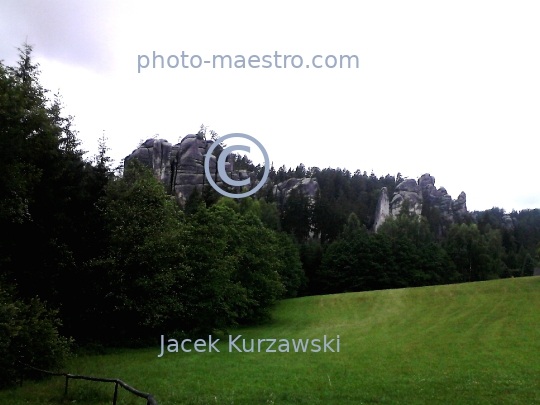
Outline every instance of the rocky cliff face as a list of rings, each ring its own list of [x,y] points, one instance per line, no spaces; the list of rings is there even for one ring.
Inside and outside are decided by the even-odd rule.
[[[466,194],[462,191],[457,199],[453,200],[444,187],[435,188],[435,178],[429,174],[423,174],[418,181],[411,179],[405,180],[397,186],[390,199],[386,187],[382,189],[377,206],[375,215],[374,230],[376,231],[388,216],[397,216],[401,211],[405,202],[407,201],[409,212],[417,215],[421,215],[425,207],[431,210],[437,210],[440,214],[443,226],[453,223],[457,219],[467,213],[466,200]]]
[[[151,169],[158,180],[164,183],[168,191],[175,195],[182,205],[196,186],[200,191],[207,182],[204,173],[204,163],[206,152],[212,143],[197,135],[186,135],[179,144],[173,145],[164,139],[149,139],[124,159],[125,166],[131,159],[137,159]],[[216,158],[212,156],[209,164],[212,177],[218,185],[223,186],[223,183],[216,169]],[[242,179],[246,174],[239,172],[233,172],[233,165],[227,157],[226,164],[226,172],[234,180]]]
[[[425,174],[420,177],[418,182],[421,190],[424,203],[429,205],[429,207],[438,209],[444,219],[450,223],[461,217],[467,213],[466,200],[466,196],[465,192],[461,192],[456,200],[454,201],[443,186],[436,190],[435,183],[435,177]]]
[[[162,181],[169,192],[175,195],[180,204],[184,203],[196,187],[201,191],[207,182],[204,172],[204,162],[208,149],[213,143],[198,135],[186,135],[179,144],[173,145],[163,139],[149,139],[124,159],[126,165],[131,159],[137,159],[151,169],[158,180]],[[389,195],[387,188],[382,188],[376,209],[375,219],[373,228],[376,232],[388,217],[399,215],[404,205],[408,205],[409,212],[420,215],[428,208],[432,211],[437,211],[441,219],[441,232],[458,218],[467,214],[466,197],[464,191],[454,201],[444,187],[435,188],[435,178],[429,174],[423,174],[417,181],[413,179],[406,179],[396,187],[393,194]],[[273,185],[273,192],[278,204],[284,204],[293,189],[299,189],[313,200],[319,188],[316,178],[291,178],[281,183]],[[258,182],[254,173],[243,170],[234,170],[233,163],[229,156],[226,160],[226,171],[229,177],[235,180],[251,179],[249,188],[254,187]],[[210,169],[213,180],[221,187],[225,186],[216,169],[216,158],[212,156],[210,162]],[[507,220],[508,228],[513,225],[511,220]]]
[[[406,179],[395,188],[394,194],[390,203],[390,212],[394,215],[398,215],[403,205],[407,201],[409,205],[409,211],[417,215],[420,215],[422,211],[423,197],[422,190],[416,181],[412,179]]]
[[[389,198],[388,197],[388,191],[386,187],[382,187],[376,209],[375,219],[373,228],[375,232],[383,222],[391,215]]]
[[[294,189],[300,189],[304,195],[308,196],[313,200],[319,188],[316,178],[304,178],[300,179],[296,178],[291,178],[281,183],[274,185],[273,192],[276,199],[280,204],[284,204],[286,201],[290,193]]]
[[[124,159],[125,166],[131,159],[137,159],[151,169],[158,180],[162,182],[170,193],[175,195],[180,204],[184,203],[196,187],[201,191],[207,182],[204,172],[204,161],[208,150],[214,141],[206,141],[202,136],[194,135],[186,135],[179,144],[173,145],[164,139],[149,139]],[[301,188],[303,192],[313,198],[318,190],[318,185],[315,179],[290,179],[274,186],[274,193],[278,201],[284,203],[291,190],[295,188]],[[235,170],[229,156],[226,160],[225,170],[230,178],[234,180],[251,179],[249,189],[255,186],[258,182],[254,173],[243,170]],[[218,186],[223,188],[224,184],[216,169],[216,158],[212,156],[209,164],[212,177]]]

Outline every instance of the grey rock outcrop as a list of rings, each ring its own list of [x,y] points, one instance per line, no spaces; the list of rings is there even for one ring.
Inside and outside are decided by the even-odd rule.
[[[437,208],[441,214],[442,218],[446,221],[450,223],[454,222],[457,217],[465,215],[468,211],[466,205],[466,193],[462,191],[456,200],[452,200],[452,198],[444,187],[436,188],[435,185],[435,178],[429,174],[425,174],[420,177],[418,182],[421,189],[424,202],[429,207]]]
[[[164,139],[148,139],[123,160],[125,165],[132,159],[137,159],[152,170],[157,179],[163,183],[168,191],[176,197],[179,203],[183,205],[196,187],[200,192],[208,182],[204,170],[204,162],[208,150],[214,141],[206,141],[202,136],[191,134],[184,137],[179,144],[173,145]],[[305,178],[303,179],[290,179],[282,183],[275,185],[273,190],[278,202],[284,203],[292,189],[301,189],[303,193],[313,199],[319,187],[315,178]],[[241,180],[250,179],[249,189],[253,188],[258,182],[255,173],[244,170],[234,170],[232,159],[230,154],[226,159],[225,170],[228,176],[234,180]],[[224,183],[216,169],[216,158],[211,156],[209,166],[212,178],[220,188],[224,188]]]
[[[276,199],[280,204],[284,204],[293,189],[300,189],[303,194],[307,196],[313,200],[319,188],[318,181],[314,178],[292,178],[285,181],[274,186],[273,192]]]
[[[373,226],[375,233],[379,227],[385,221],[387,217],[391,215],[390,210],[390,205],[389,201],[387,188],[383,187],[380,194],[376,209],[375,221]]]
[[[452,201],[452,211],[455,217],[456,216],[462,216],[467,213],[466,200],[466,196],[465,192],[462,191],[458,197],[457,200]]]
[[[169,192],[175,195],[181,205],[185,202],[195,187],[202,190],[204,184],[208,183],[204,173],[204,162],[207,150],[212,143],[197,135],[187,135],[177,144],[173,146],[165,139],[149,139],[124,159],[125,165],[132,159],[137,159],[151,169],[158,180],[164,184]],[[212,174],[212,179],[219,185],[223,187],[223,183],[216,169],[216,158],[211,156],[209,167]],[[225,166],[225,170],[230,177],[237,180],[245,174],[233,173],[233,165],[228,156]]]
[[[508,214],[506,214],[502,216],[501,221],[502,219],[502,224],[501,224],[503,228],[511,230],[515,229],[515,228],[517,224],[517,219]]]
[[[154,174],[158,179],[166,184],[170,183],[170,157],[173,147],[169,142],[163,139],[148,139],[137,149],[129,156],[125,158],[124,162],[127,163],[131,158],[136,158],[145,165],[150,168],[151,168]]]
[[[418,215],[420,215],[422,211],[423,196],[420,187],[414,179],[406,179],[395,188],[394,194],[390,203],[390,211],[393,216],[398,216],[404,204],[407,200],[409,207],[409,212]]]
[[[421,175],[418,181],[411,179],[406,179],[396,187],[394,192],[390,200],[386,187],[382,188],[377,206],[375,216],[375,220],[373,228],[375,232],[388,216],[399,216],[405,202],[408,204],[410,213],[420,216],[425,208],[436,209],[440,214],[444,227],[450,224],[467,213],[466,198],[466,194],[462,191],[457,199],[453,200],[444,187],[435,188],[435,178],[428,173]]]

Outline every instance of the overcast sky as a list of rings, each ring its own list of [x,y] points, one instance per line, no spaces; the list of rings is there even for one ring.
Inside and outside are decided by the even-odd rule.
[[[202,122],[221,135],[239,131],[253,136],[264,145],[274,165],[332,167],[403,176],[416,179],[425,172],[435,176],[437,187],[444,186],[454,199],[465,190],[469,210],[482,210],[496,206],[507,209],[540,208],[540,188],[538,181],[540,146],[540,2],[536,1],[300,1],[186,1],[150,2],[1,0],[0,5],[0,59],[11,66],[17,58],[17,49],[26,39],[34,48],[34,60],[40,63],[43,87],[62,93],[66,113],[75,116],[75,124],[86,151],[97,153],[97,140],[105,130],[112,157],[118,162],[135,148],[140,140],[158,135],[174,144],[189,133],[196,133]],[[197,67],[167,67],[167,57],[184,52],[187,66],[194,54],[211,63],[214,55],[245,55],[247,68],[212,68],[212,63]],[[279,55],[301,55],[304,64],[299,68],[275,68],[249,68],[247,61],[251,55],[271,55],[274,64],[276,51]],[[324,68],[324,59],[329,55],[358,55],[359,68]],[[152,52],[164,56],[165,67],[152,68]],[[138,70],[139,55],[150,55],[150,67]],[[323,68],[311,66],[314,55],[323,56],[316,60]]]

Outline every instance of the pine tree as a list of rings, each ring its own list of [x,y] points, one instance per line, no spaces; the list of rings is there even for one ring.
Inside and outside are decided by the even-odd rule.
[[[530,254],[528,253],[527,252],[522,268],[522,274],[524,277],[531,276],[534,274],[534,266],[535,268],[534,262]]]

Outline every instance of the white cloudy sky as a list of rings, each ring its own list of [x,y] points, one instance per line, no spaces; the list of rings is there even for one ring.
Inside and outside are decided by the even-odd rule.
[[[508,209],[540,208],[540,189],[537,185],[540,125],[540,3],[536,1],[307,1],[76,1],[1,0],[0,5],[0,58],[7,64],[15,63],[18,47],[26,40],[34,46],[34,59],[41,64],[43,86],[63,95],[67,113],[73,115],[85,150],[95,153],[103,129],[116,162],[130,153],[140,140],[157,134],[173,143],[187,134],[196,132],[202,122],[222,135],[233,132],[249,133],[265,146],[274,165],[336,167],[393,175],[400,171],[404,177],[417,178],[426,171],[436,177],[436,186],[444,186],[455,199],[463,189],[470,210],[497,207]],[[306,65],[314,55],[359,55],[359,69],[320,68],[213,69],[207,64],[199,68],[148,68],[138,73],[138,55],[153,53],[164,55],[199,54],[203,60],[211,60],[214,54],[246,55],[301,55]]]

